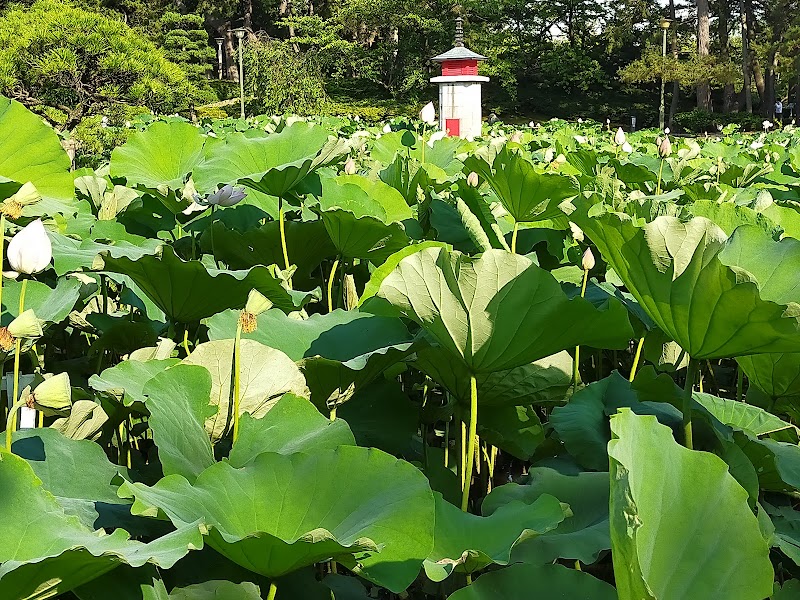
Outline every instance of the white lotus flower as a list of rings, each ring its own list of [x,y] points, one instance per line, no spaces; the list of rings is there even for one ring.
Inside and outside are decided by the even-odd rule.
[[[433,147],[434,143],[446,137],[446,132],[442,131],[437,131],[431,135],[427,143],[429,147]]]
[[[577,135],[574,138],[578,144],[582,145],[587,143],[587,139],[585,136]]]
[[[387,134],[392,132],[392,128],[390,124],[388,123],[386,123],[383,128],[383,133],[387,133]]]
[[[344,169],[344,173],[347,175],[353,175],[357,172],[357,168],[355,160],[351,157],[345,162]]]
[[[622,151],[626,153],[631,153],[633,152],[633,148],[627,141],[622,144]]]
[[[619,146],[623,146],[627,141],[626,135],[621,127],[617,129],[614,139],[615,144]]]
[[[534,128],[536,127],[536,123],[534,121],[530,121],[528,125],[529,125],[530,128]]]
[[[593,269],[596,265],[596,261],[594,256],[591,250],[591,248],[587,248],[583,255],[582,260],[582,267],[585,271],[589,271]]]
[[[577,121],[578,124],[583,124],[583,122],[584,122],[582,118],[578,118]]]
[[[469,173],[466,180],[468,185],[472,187],[478,187],[479,183],[479,177],[477,173],[473,171]]]
[[[203,205],[196,202],[197,201],[192,201],[188,207],[182,211],[182,214],[188,216],[196,212],[201,212],[207,210],[208,206]]]
[[[570,229],[573,239],[578,242],[583,242],[585,238],[585,235],[582,229],[575,223],[570,221],[569,224]]]
[[[759,141],[754,141],[750,146],[750,148],[756,150],[760,149],[764,147],[764,143]]]
[[[772,122],[768,120],[764,120],[766,121],[763,121],[762,125],[765,131],[767,131],[773,127],[774,126]]]
[[[227,184],[206,198],[201,198],[199,195],[195,197],[195,201],[199,204],[210,206],[216,205],[225,207],[229,207],[237,204],[245,198],[247,194],[243,188],[237,188],[230,184]]]
[[[668,127],[666,128],[665,129],[665,134],[668,135],[671,133],[670,128]]]
[[[52,245],[41,220],[37,219],[28,225],[15,235],[9,244],[7,251],[8,262],[14,271],[30,275],[41,272],[48,267],[52,258]]]
[[[420,112],[419,115],[420,120],[429,125],[434,125],[436,122],[436,113],[435,108],[432,102],[427,103]]]

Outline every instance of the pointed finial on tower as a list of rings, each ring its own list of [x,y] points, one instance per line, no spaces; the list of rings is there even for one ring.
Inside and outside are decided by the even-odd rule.
[[[460,16],[456,18],[455,41],[455,47],[464,47],[464,41],[463,20]]]

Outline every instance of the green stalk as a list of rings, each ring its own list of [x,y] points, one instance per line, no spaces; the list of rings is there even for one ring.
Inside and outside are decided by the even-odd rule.
[[[334,311],[333,302],[333,298],[332,293],[335,276],[340,260],[338,256],[335,260],[331,269],[327,290],[328,303],[329,313]]]
[[[15,353],[13,383],[13,396],[15,404],[19,401],[19,372],[20,368],[21,338],[17,338],[15,345]],[[7,448],[10,452],[10,446],[11,434],[13,433],[15,425],[15,418],[16,410],[14,415],[10,414],[6,428],[7,434]],[[19,303],[19,314],[21,315],[24,311],[24,305],[28,279],[23,279],[22,284]]]
[[[629,378],[630,383],[634,381],[636,375],[638,364],[639,364],[643,348],[643,345],[645,341],[644,335],[639,341],[635,355],[633,364]]]
[[[271,581],[267,599],[268,600],[275,600],[276,595],[277,591],[277,587],[276,583],[272,582]]]
[[[515,222],[514,227],[512,235],[511,246],[511,252],[515,254],[516,254],[517,239],[519,226],[519,222]]]
[[[422,163],[424,166],[425,160],[425,133],[426,127],[425,129],[425,124],[423,121],[422,128]]]
[[[211,216],[210,233],[212,252],[212,256],[217,268],[220,268],[220,264],[216,257],[215,245],[214,230],[215,215],[216,205],[212,205],[211,210]]]
[[[579,373],[580,346],[576,346],[575,351],[575,355],[573,369],[573,393],[577,393],[578,383],[580,374]],[[589,270],[584,268],[584,272],[581,291],[581,298],[585,298],[586,289],[588,281]]]
[[[475,375],[471,373],[470,378],[470,412],[469,431],[467,435],[468,447],[466,454],[466,463],[464,471],[464,478],[462,500],[461,508],[463,512],[468,512],[470,489],[473,468],[474,464],[478,413],[478,405],[477,382]]]
[[[108,314],[108,288],[106,276],[101,274],[100,277],[103,302],[102,307],[104,314]]]
[[[330,414],[329,419],[332,422],[336,421],[337,417],[337,406],[335,406],[330,410]]]
[[[279,227],[282,251],[284,260],[285,268],[288,271],[290,267],[285,229],[285,221],[283,205],[283,199],[279,197]],[[288,283],[291,290],[291,278]]]
[[[743,400],[743,392],[744,376],[743,371],[741,367],[737,365],[737,401],[742,402]]]
[[[239,419],[240,397],[240,362],[241,358],[240,353],[242,326],[241,321],[238,324],[234,344],[234,396],[233,419],[233,443],[237,441],[239,433]]]
[[[8,416],[6,431],[6,444],[5,446],[7,451],[11,453],[12,441],[12,437],[14,430],[12,424],[15,422],[17,411],[26,403],[21,399],[14,402]]]
[[[183,346],[187,356],[188,357],[190,353],[188,342],[188,328],[184,328]]]
[[[693,449],[692,429],[692,397],[693,387],[697,376],[698,368],[698,362],[694,359],[690,359],[687,371],[687,375],[684,389],[683,402],[683,418],[685,442],[685,447],[689,449]]]
[[[661,193],[661,188],[663,172],[664,160],[662,157],[660,164],[660,167],[658,177],[658,182],[657,186],[656,195],[660,195]]]
[[[449,420],[445,422],[444,441],[444,464],[445,468],[449,468],[449,434],[450,422]]]

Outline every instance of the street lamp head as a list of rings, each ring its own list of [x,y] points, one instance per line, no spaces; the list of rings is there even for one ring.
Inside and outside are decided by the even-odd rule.
[[[245,28],[236,28],[232,30],[237,39],[241,40],[245,38],[247,31]]]
[[[215,40],[219,45],[225,41],[225,38],[221,37],[216,37]]]
[[[672,22],[671,20],[666,18],[662,18],[660,22],[660,27],[665,30],[669,29],[671,26]]]

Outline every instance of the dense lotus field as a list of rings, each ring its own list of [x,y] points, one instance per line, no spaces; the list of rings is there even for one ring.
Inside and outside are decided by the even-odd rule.
[[[0,453],[0,599],[58,598],[73,600],[435,599],[470,600],[790,600],[800,597],[800,445],[800,172],[800,136],[789,127],[747,137],[728,130],[716,139],[659,138],[653,130],[624,135],[599,124],[554,122],[518,129],[495,126],[477,141],[444,138],[411,120],[368,128],[349,120],[252,119],[200,124],[169,117],[136,127],[104,168],[73,170],[56,133],[17,103],[0,98],[0,225],[4,229],[1,334],[6,432]]]

